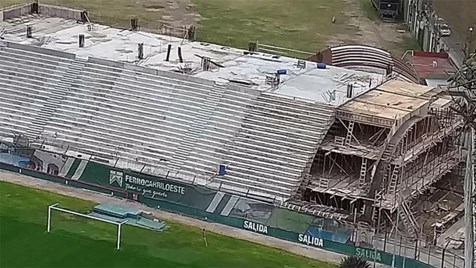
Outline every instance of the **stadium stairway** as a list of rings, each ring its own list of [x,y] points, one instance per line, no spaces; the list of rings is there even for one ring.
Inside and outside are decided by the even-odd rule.
[[[206,96],[202,103],[200,107],[201,112],[191,123],[187,131],[188,135],[185,136],[180,143],[175,151],[173,156],[169,163],[169,169],[174,170],[179,170],[183,165],[188,156],[193,149],[196,145],[199,138],[203,130],[208,122],[216,107],[223,95],[227,87],[217,86]]]
[[[54,113],[54,106],[55,100],[59,102],[60,96],[64,93],[60,90],[55,90],[56,85],[62,78],[71,64],[71,59],[39,53],[27,50],[9,47],[2,47],[0,50],[0,85],[2,89],[0,92],[0,100],[2,104],[0,111],[0,135],[5,136],[10,136],[14,133],[21,133],[32,139],[36,138],[42,130],[42,127],[50,114]]]
[[[46,102],[46,103],[35,117],[32,122],[33,124],[31,128],[27,131],[28,137],[39,137],[45,126],[47,122],[52,116],[61,102],[69,92],[72,86],[78,75],[85,66],[86,60],[81,59],[77,59],[70,63],[67,70],[60,73],[61,79],[57,82],[55,87],[51,90]]]
[[[226,176],[215,178],[235,188],[245,188],[254,195],[275,196],[286,200],[297,191],[308,163],[312,160],[319,145],[333,121],[334,113],[331,106],[290,99],[273,94],[262,93],[258,98],[255,104],[251,106],[249,111],[243,121],[242,127],[239,132],[227,145],[224,149],[225,163],[228,163]]]
[[[229,140],[233,138],[240,129],[249,105],[255,102],[260,92],[258,91],[245,88],[231,86],[229,85],[221,98],[217,103],[209,121],[204,126],[199,138],[181,168],[181,172],[190,175],[197,174],[209,179],[216,176],[219,164],[224,164],[224,152],[219,149],[223,148]]]

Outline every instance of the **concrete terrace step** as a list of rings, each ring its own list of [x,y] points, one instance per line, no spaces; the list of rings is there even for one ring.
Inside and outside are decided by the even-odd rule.
[[[210,93],[199,108],[203,112],[197,115],[195,120],[193,120],[191,125],[188,131],[188,140],[183,140],[179,146],[175,154],[180,155],[189,155],[193,150],[200,138],[200,135],[204,128],[204,124],[205,124],[210,120],[210,116],[217,107],[219,102],[215,101],[215,97],[217,96],[221,97],[224,93],[226,89],[224,88],[217,88]],[[186,156],[181,159],[174,157],[172,161],[172,165],[182,165],[186,160]]]
[[[302,173],[325,134],[333,118],[334,112],[329,106],[316,104],[236,86],[219,86],[210,81],[194,77],[146,69],[122,63],[116,63],[93,59],[65,59],[32,51],[8,49],[0,53],[0,86],[5,87],[0,93],[0,100],[9,100],[4,115],[18,109],[17,114],[0,118],[0,133],[7,133],[13,129],[27,133],[32,137],[41,135],[52,137],[48,142],[112,156],[122,161],[160,168],[170,168],[192,175],[214,176],[220,163],[229,164],[227,175],[219,179],[225,186],[238,188],[259,194],[287,198],[295,192],[300,183]]]

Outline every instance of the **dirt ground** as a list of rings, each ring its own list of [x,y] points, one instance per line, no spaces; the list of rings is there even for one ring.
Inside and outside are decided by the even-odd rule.
[[[349,21],[345,31],[330,37],[326,45],[333,46],[343,44],[363,44],[373,46],[387,50],[397,57],[402,56],[405,51],[409,49],[415,49],[416,44],[410,32],[404,30],[404,26],[400,23],[381,22],[376,15],[371,13],[375,11],[368,0],[344,0],[346,3],[346,9],[341,11],[341,16],[348,18]]]
[[[75,197],[99,203],[105,203],[114,204],[139,210],[150,212],[156,217],[162,220],[168,221],[172,221],[204,229],[213,232],[228,236],[253,242],[272,247],[283,249],[296,254],[319,260],[337,264],[344,255],[339,254],[310,247],[247,231],[223,225],[186,217],[180,215],[154,209],[138,203],[87,190],[75,188],[14,173],[4,171],[0,171],[0,181],[5,181],[34,188],[41,189],[61,194]]]
[[[191,0],[147,0],[145,4],[139,3],[142,1],[136,1],[140,4],[148,11],[155,12],[159,12],[161,16],[160,20],[170,26],[175,27],[191,26],[192,25],[197,26],[200,20],[200,15],[194,11],[194,5]]]

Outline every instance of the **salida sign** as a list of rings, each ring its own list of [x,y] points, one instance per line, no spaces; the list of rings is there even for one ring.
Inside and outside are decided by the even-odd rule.
[[[118,186],[127,190],[136,192],[142,195],[147,196],[153,198],[167,198],[169,194],[175,194],[184,195],[185,193],[186,187],[179,185],[158,180],[153,180],[137,177],[118,171],[110,170],[109,183],[114,186]]]
[[[268,227],[265,225],[245,220],[244,223],[243,228],[245,229],[259,233],[268,234]]]
[[[365,259],[368,259],[373,261],[382,262],[382,260],[381,253],[378,251],[370,249],[356,247],[356,255]]]
[[[320,238],[305,234],[299,234],[298,237],[298,242],[304,244],[316,247],[323,247],[324,245],[324,240]]]

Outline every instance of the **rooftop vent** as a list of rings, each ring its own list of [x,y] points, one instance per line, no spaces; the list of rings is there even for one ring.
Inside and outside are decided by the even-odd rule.
[[[165,61],[169,61],[170,59],[170,55],[172,47],[172,44],[169,44],[167,48],[167,52]]]
[[[210,62],[210,58],[206,57],[202,57],[201,60],[201,64],[202,70],[206,71],[210,70],[210,66],[211,66]]]
[[[183,63],[183,60],[181,47],[178,47],[178,52],[179,62],[182,63]]]
[[[27,26],[26,32],[27,38],[32,38],[32,26]]]
[[[353,96],[353,84],[349,83],[347,86],[347,98],[352,98]]]
[[[82,34],[80,34],[79,37],[79,47],[82,48],[84,47],[85,43],[85,36]]]
[[[138,59],[140,60],[144,59],[144,45],[143,43],[139,43],[138,46]]]

